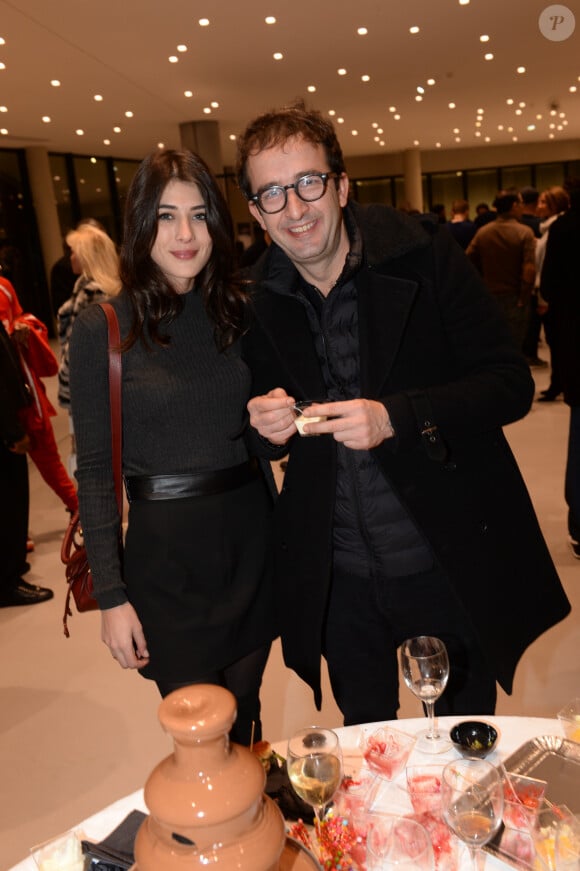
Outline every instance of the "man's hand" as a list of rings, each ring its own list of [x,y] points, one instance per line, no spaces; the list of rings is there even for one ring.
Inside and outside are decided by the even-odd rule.
[[[276,445],[283,445],[287,443],[291,436],[297,433],[294,421],[295,415],[292,409],[295,400],[287,395],[283,388],[275,388],[265,395],[253,397],[249,402],[247,406],[250,417],[250,423],[258,432],[264,438]]]
[[[314,404],[308,408],[308,416],[328,415],[328,420],[304,425],[304,431],[306,435],[332,434],[335,440],[354,450],[366,450],[376,447],[385,440],[394,436],[394,431],[387,410],[383,404],[373,400],[356,399],[345,401]]]
[[[113,658],[117,660],[122,668],[141,668],[148,664],[149,656],[144,635],[141,624],[132,605],[128,602],[113,608],[101,611],[101,638],[111,651]]]

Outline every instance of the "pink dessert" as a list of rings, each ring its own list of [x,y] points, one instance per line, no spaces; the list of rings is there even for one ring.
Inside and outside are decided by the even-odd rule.
[[[437,871],[458,871],[459,866],[458,859],[458,846],[457,841],[441,817],[431,813],[416,813],[408,816],[424,826],[431,838]]]
[[[405,765],[415,742],[413,737],[392,729],[381,728],[367,739],[364,754],[364,758],[370,768],[388,780],[392,780],[397,777]]]
[[[441,777],[436,774],[429,774],[421,773],[407,778],[408,790],[412,806],[416,814],[427,813],[438,814],[441,809]]]

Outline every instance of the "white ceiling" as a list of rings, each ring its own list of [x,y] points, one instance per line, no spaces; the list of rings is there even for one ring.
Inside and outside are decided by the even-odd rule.
[[[159,143],[179,148],[179,122],[199,120],[219,120],[224,164],[233,164],[235,149],[231,139],[255,114],[301,96],[325,113],[332,109],[346,156],[400,151],[418,143],[421,149],[468,147],[490,143],[495,145],[580,138],[580,0],[566,0],[566,7],[576,13],[576,29],[565,41],[551,41],[540,32],[539,16],[549,17],[547,0],[474,0],[463,6],[456,0],[251,0],[168,0],[0,0],[0,109],[0,147],[44,146],[49,150],[140,159]],[[425,88],[424,101],[416,102],[417,86]],[[202,28],[197,22],[204,15],[211,24]],[[369,29],[366,36],[356,34],[361,25]],[[276,24],[265,24],[267,15],[276,17]],[[493,52],[494,60],[485,61],[484,53]],[[414,25],[421,29],[415,36],[408,31]],[[283,53],[283,60],[273,60],[276,51]],[[555,34],[564,32],[554,19]],[[206,114],[213,100],[220,105]],[[572,18],[564,15],[569,30]]]

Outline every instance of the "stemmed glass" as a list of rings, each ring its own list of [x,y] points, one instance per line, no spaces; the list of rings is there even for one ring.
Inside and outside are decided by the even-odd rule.
[[[289,778],[293,788],[300,798],[314,808],[318,833],[324,817],[325,809],[335,794],[342,780],[342,758],[338,736],[332,730],[315,727],[310,727],[297,731],[289,741],[287,755],[287,769]]]
[[[467,845],[472,859],[473,866],[477,871],[478,865],[477,861],[478,851],[496,835],[502,823],[504,796],[503,782],[499,772],[491,763],[481,759],[467,758],[449,763],[444,769],[442,783],[442,806],[445,822],[458,838]]]
[[[418,636],[407,640],[400,646],[400,655],[403,678],[408,688],[424,703],[429,720],[429,729],[418,733],[417,749],[429,753],[441,753],[451,746],[450,741],[439,734],[434,712],[434,705],[445,689],[449,675],[449,662],[445,644],[438,638],[431,636]]]

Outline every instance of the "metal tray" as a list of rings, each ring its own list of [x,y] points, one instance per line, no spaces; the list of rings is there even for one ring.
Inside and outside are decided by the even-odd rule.
[[[580,813],[580,744],[552,735],[537,737],[525,743],[504,761],[505,768],[509,771],[547,781],[546,799],[553,804],[564,804],[574,813]],[[498,858],[517,868],[530,869],[534,867],[534,852],[532,840],[527,835],[502,827],[496,838],[483,848]]]

